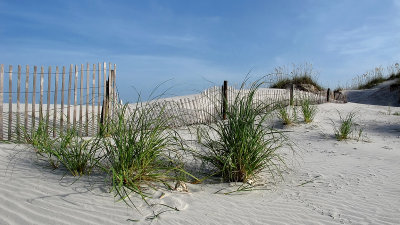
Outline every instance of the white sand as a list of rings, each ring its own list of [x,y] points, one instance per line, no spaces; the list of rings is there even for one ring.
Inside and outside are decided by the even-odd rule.
[[[387,114],[400,111],[400,107],[392,107],[354,103],[340,104],[329,103],[318,106],[319,111],[313,123],[283,128],[292,131],[288,135],[293,142],[297,144],[294,148],[296,155],[286,154],[289,170],[284,175],[284,180],[278,183],[265,186],[269,190],[260,190],[229,195],[213,194],[222,188],[229,188],[230,184],[188,184],[190,193],[162,190],[153,194],[155,199],[149,199],[150,203],[167,205],[175,207],[181,211],[168,211],[153,220],[146,220],[149,216],[170,209],[161,205],[147,206],[139,199],[135,199],[139,211],[129,208],[122,202],[114,202],[113,193],[108,193],[102,176],[84,177],[74,183],[68,174],[61,180],[63,172],[58,170],[53,171],[39,162],[27,145],[0,144],[0,224],[161,224],[384,224],[400,224],[400,116]],[[363,141],[352,140],[339,142],[334,139],[332,121],[337,122],[339,117],[337,110],[344,114],[354,110],[358,112],[357,122],[364,128]],[[165,198],[159,198],[161,191],[165,192]],[[133,223],[127,219],[140,220]],[[282,152],[288,152],[286,147]]]

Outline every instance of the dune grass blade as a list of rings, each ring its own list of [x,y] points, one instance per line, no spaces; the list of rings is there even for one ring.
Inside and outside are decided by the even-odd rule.
[[[309,123],[312,122],[317,112],[317,107],[315,105],[311,105],[311,103],[309,99],[306,99],[301,101],[301,108],[305,123]]]
[[[270,172],[278,168],[279,161],[283,160],[276,151],[282,144],[284,139],[282,134],[265,126],[264,125],[271,111],[266,104],[259,103],[254,102],[254,95],[256,91],[262,83],[257,81],[252,84],[247,93],[244,89],[245,81],[239,92],[235,97],[233,101],[227,108],[227,120],[217,120],[216,124],[207,125],[198,129],[198,140],[204,149],[196,154],[205,162],[212,165],[215,169],[217,174],[221,176],[225,181],[246,182],[250,179],[253,179],[258,173],[264,169],[270,169]]]
[[[155,188],[155,183],[160,183],[170,188],[167,181],[177,179],[183,166],[179,161],[176,151],[179,141],[175,134],[170,128],[168,124],[170,120],[165,113],[165,107],[156,104],[148,103],[139,103],[133,106],[126,104],[119,107],[116,111],[117,116],[109,122],[109,133],[110,137],[105,139],[106,157],[108,161],[105,167],[111,177],[112,183],[112,188],[121,199],[126,200],[131,192],[138,193],[144,200],[146,197],[145,188]]]

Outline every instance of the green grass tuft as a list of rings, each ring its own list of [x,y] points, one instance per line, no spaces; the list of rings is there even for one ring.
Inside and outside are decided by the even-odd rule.
[[[277,111],[276,113],[278,117],[282,122],[285,125],[290,125],[295,123],[298,121],[297,110],[295,106],[286,106],[283,104],[278,104],[277,107]]]
[[[50,165],[54,169],[59,167],[59,161],[55,155],[54,154],[54,147],[56,144],[56,140],[52,138],[51,139],[50,133],[48,127],[48,123],[45,122],[45,120],[41,120],[37,126],[36,130],[32,130],[30,131],[24,130],[23,132],[26,143],[30,144],[33,146],[36,153],[40,158],[44,158]]]
[[[127,103],[116,110],[116,117],[111,120],[108,125],[110,137],[105,139],[106,158],[107,162],[103,167],[110,175],[112,182],[112,188],[121,199],[126,200],[132,192],[139,194],[145,201],[147,188],[155,188],[155,183],[163,183],[168,189],[172,188],[166,183],[170,180],[183,179],[179,176],[184,172],[182,164],[178,158],[179,155],[176,150],[180,145],[179,140],[174,132],[170,128],[168,124],[170,119],[165,113],[165,107],[154,104],[145,103],[130,107]]]
[[[309,123],[312,122],[318,110],[316,105],[311,105],[311,101],[308,99],[306,99],[301,101],[301,108],[304,120],[305,123]]]
[[[344,117],[338,112],[340,119],[339,118],[340,122],[339,128],[334,125],[334,131],[336,139],[340,141],[349,139],[351,134],[355,131],[355,124],[354,119],[355,121],[356,114],[355,112],[351,112],[349,113]],[[361,136],[361,133],[359,133],[359,136]],[[359,131],[362,132],[362,130]]]
[[[70,129],[60,134],[56,141],[53,149],[53,153],[64,167],[68,169],[73,176],[81,176],[85,174],[90,174],[94,168],[98,166],[99,161],[101,158],[100,154],[101,148],[101,139],[97,137],[85,139],[80,136],[76,130]]]
[[[93,168],[98,165],[98,159],[97,153],[101,147],[99,138],[93,138],[86,140],[79,135],[77,131],[73,129],[65,130],[62,134],[60,131],[56,137],[49,136],[52,132],[44,119],[38,125],[37,129],[32,131],[31,133],[25,132],[25,139],[27,143],[32,144],[38,156],[47,161],[54,169],[62,165],[74,176],[81,176],[85,174],[90,174]]]

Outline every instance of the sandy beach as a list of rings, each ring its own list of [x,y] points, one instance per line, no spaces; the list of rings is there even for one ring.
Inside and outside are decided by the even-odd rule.
[[[221,193],[237,189],[240,184],[207,182],[200,184],[188,184],[189,193],[161,189],[153,193],[148,206],[140,199],[133,196],[137,209],[131,208],[117,199],[106,184],[103,175],[94,174],[89,177],[85,176],[77,180],[62,170],[53,170],[38,159],[29,145],[0,144],[0,224],[168,224],[396,224],[400,224],[400,115],[393,115],[400,112],[400,107],[394,106],[389,107],[373,103],[367,104],[364,100],[359,103],[350,102],[345,104],[329,103],[318,105],[318,112],[314,121],[309,124],[299,123],[293,126],[280,126],[277,118],[271,123],[278,124],[277,128],[285,131],[293,145],[293,151],[287,146],[280,150],[285,155],[287,166],[282,179],[274,182],[265,175],[258,189],[248,192],[237,192],[227,195]],[[334,134],[333,123],[339,123],[339,111],[342,116],[352,111],[357,113],[356,122],[363,131],[360,140],[336,141]],[[188,140],[193,138],[182,132],[183,137]]]

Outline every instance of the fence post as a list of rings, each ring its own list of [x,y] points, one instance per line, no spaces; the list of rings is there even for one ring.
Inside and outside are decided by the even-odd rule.
[[[327,93],[327,102],[331,101],[330,100],[330,88],[328,88]]]
[[[223,97],[222,112],[223,116],[223,120],[226,120],[226,115],[228,104],[228,98],[227,93],[228,85],[228,81],[226,80],[224,80],[222,91]]]
[[[294,84],[291,84],[290,91],[290,106],[293,106],[294,100]]]
[[[105,83],[106,83],[105,90],[106,88],[105,97],[103,100],[103,103],[101,115],[100,122],[101,125],[100,130],[100,135],[104,135],[106,131],[107,130],[103,130],[106,128],[105,124],[108,118],[109,104],[109,97],[110,93],[109,84],[109,79],[107,79]]]

